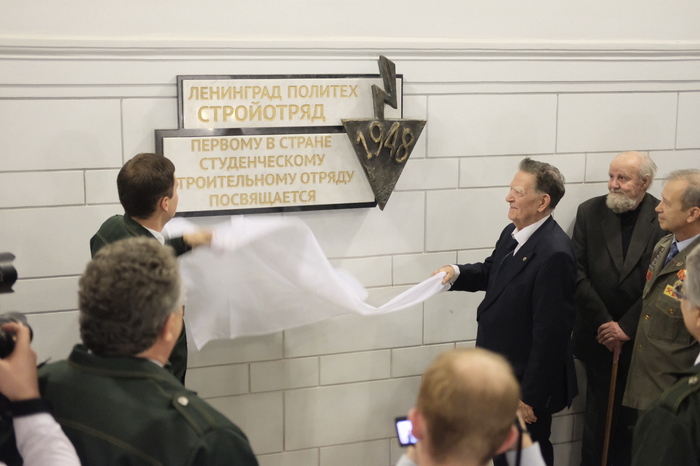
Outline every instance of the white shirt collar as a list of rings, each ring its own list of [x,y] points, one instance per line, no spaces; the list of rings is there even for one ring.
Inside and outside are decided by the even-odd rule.
[[[163,245],[165,244],[165,239],[162,233],[151,229],[146,227],[145,228]]]
[[[511,234],[514,239],[519,243],[513,252],[514,255],[542,225],[552,214],[546,216],[540,220],[532,224],[527,226],[521,230],[516,227],[514,231]]]

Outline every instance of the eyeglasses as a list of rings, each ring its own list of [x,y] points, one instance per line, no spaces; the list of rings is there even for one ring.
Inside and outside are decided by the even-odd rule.
[[[680,300],[688,299],[687,295],[683,292],[683,282],[679,282],[673,289],[673,294]]]

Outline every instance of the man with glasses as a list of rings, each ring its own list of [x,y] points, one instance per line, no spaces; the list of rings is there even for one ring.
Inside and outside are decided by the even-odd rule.
[[[677,378],[672,374],[685,370],[692,365],[700,350],[697,340],[684,326],[680,300],[673,290],[684,280],[686,273],[686,258],[691,251],[700,245],[700,169],[688,169],[671,172],[662,191],[662,200],[656,208],[660,227],[672,233],[660,240],[655,247],[642,295],[643,306],[636,334],[632,358],[623,405],[638,410],[644,410],[666,389],[673,385]],[[613,334],[604,334],[603,343],[613,338]]]
[[[693,367],[682,374],[680,379],[649,406],[640,418],[634,433],[632,466],[647,466],[664,464],[671,465],[683,465],[700,464],[700,396],[700,356],[697,356]],[[685,264],[685,280],[674,287],[673,294],[680,302],[683,321],[689,333],[696,339],[700,338],[700,248],[695,248],[687,257]]]
[[[570,240],[551,215],[565,192],[563,177],[557,168],[549,164],[525,158],[521,162],[505,199],[509,206],[508,217],[511,223],[503,230],[492,254],[481,263],[444,266],[432,274],[445,272],[443,283],[452,283],[451,290],[472,291],[487,291],[477,310],[478,327],[476,345],[501,354],[512,364],[516,376],[521,385],[522,396],[517,410],[527,424],[533,440],[539,442],[546,463],[552,466],[554,454],[550,439],[552,415],[570,404],[577,392],[571,337],[575,317],[574,298],[576,275],[576,263]],[[496,458],[495,465],[505,464],[503,458]]]

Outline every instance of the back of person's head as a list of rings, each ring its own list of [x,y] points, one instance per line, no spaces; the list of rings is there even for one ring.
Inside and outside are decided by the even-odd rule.
[[[700,169],[682,169],[671,172],[667,178],[666,182],[677,180],[681,180],[687,183],[686,188],[681,198],[681,206],[684,211],[694,207],[700,207]]]
[[[416,408],[425,421],[429,455],[437,462],[443,462],[447,458],[463,458],[482,463],[493,457],[505,440],[514,424],[520,395],[519,385],[508,362],[501,356],[487,350],[478,348],[448,350],[439,355],[424,373],[418,397]]]
[[[169,315],[180,308],[182,298],[181,281],[178,271],[176,258],[172,250],[152,238],[138,237],[118,241],[102,248],[87,266],[79,282],[79,314],[81,338],[86,346],[97,355],[136,355],[152,346]]]
[[[127,215],[136,218],[149,218],[156,210],[158,201],[164,197],[173,197],[175,168],[172,162],[162,155],[150,153],[140,153],[125,163],[117,177],[117,184],[119,199]]]
[[[549,194],[550,199],[550,203],[548,208],[552,210],[556,207],[565,194],[565,179],[558,169],[552,165],[544,162],[536,161],[527,157],[520,162],[519,167],[520,171],[533,175],[535,179],[535,190],[541,193]]]

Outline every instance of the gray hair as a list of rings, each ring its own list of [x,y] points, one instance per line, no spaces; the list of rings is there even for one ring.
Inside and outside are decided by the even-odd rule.
[[[671,172],[667,178],[667,182],[675,180],[683,180],[687,182],[687,186],[681,197],[681,206],[683,210],[687,210],[693,207],[700,207],[700,169],[682,169]]]
[[[627,151],[629,152],[624,152],[618,155],[616,158],[621,156],[628,155],[634,155],[640,161],[639,167],[638,176],[640,180],[649,177],[649,186],[651,186],[657,171],[657,166],[651,158],[647,152],[639,151]]]
[[[527,157],[520,162],[519,169],[524,172],[535,176],[535,190],[541,193],[549,194],[550,198],[549,208],[553,210],[557,205],[565,193],[565,181],[563,176],[557,168],[550,164],[544,162],[536,161]]]
[[[155,342],[169,315],[179,309],[182,303],[181,281],[174,252],[170,247],[161,245],[155,238],[138,237],[121,240],[101,248],[87,267],[79,282],[79,316],[81,337],[85,345],[96,354],[109,355],[134,356],[151,347]]]

